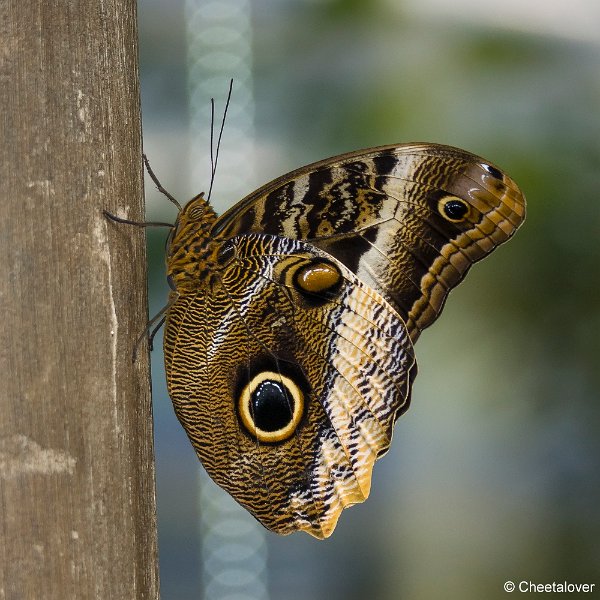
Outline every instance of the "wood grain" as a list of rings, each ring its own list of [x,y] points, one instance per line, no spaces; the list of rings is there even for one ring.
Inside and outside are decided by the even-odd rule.
[[[104,208],[133,219],[143,218],[143,191],[136,13],[135,0],[85,0],[58,2],[8,0],[0,4],[0,312],[3,321],[0,338],[0,600],[22,599],[158,598],[152,431],[148,359],[145,345],[135,365],[131,362],[132,343],[145,325],[147,311],[144,233],[106,221],[101,212]]]

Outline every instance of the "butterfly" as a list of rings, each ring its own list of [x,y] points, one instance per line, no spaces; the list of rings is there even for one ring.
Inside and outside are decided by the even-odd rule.
[[[340,155],[297,169],[259,188],[219,217],[202,193],[181,208],[167,241],[167,277],[171,290],[165,318],[164,355],[168,390],[177,416],[210,477],[267,528],[282,535],[302,530],[321,540],[331,535],[343,509],[368,498],[374,462],[389,450],[396,420],[407,410],[417,367],[413,346],[422,331],[440,315],[449,291],[461,281],[470,267],[512,236],[525,219],[525,198],[514,181],[489,162],[461,149],[440,145],[419,143],[383,146]],[[180,206],[160,185],[146,161],[149,172],[158,187]]]
[[[164,354],[168,388],[177,416],[210,477],[270,530],[284,535],[300,530],[322,539],[332,534],[342,510],[369,497],[374,462],[389,450],[396,419],[407,410],[417,366],[413,346],[421,332],[439,316],[449,291],[460,282],[472,265],[510,238],[525,219],[525,198],[513,180],[492,164],[465,151],[436,144],[407,144],[377,147],[336,156],[293,171],[261,187],[219,217],[202,193],[180,210],[168,239],[166,262],[171,293],[166,315]]]

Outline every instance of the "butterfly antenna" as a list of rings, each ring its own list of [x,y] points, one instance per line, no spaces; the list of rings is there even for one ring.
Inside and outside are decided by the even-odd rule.
[[[210,195],[212,188],[214,177],[215,172],[214,149],[214,131],[215,109],[215,105],[214,98],[211,98],[210,102],[211,104],[211,110],[210,133],[210,152],[211,172],[211,176],[210,187],[208,196],[208,200],[210,200]]]
[[[214,99],[211,99],[211,180],[207,200],[210,200],[216,171],[221,140],[224,128],[226,117],[232,94],[233,80],[231,78],[229,86],[228,94],[224,110],[216,148],[213,161],[213,142],[214,136],[213,132],[214,128]]]
[[[163,187],[151,168],[147,156],[143,153],[143,160],[148,173],[152,180],[155,184],[158,190],[162,193],[181,211],[182,207],[178,201],[165,189]]]

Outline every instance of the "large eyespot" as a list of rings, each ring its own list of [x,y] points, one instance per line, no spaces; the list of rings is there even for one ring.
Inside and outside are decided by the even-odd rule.
[[[438,201],[438,210],[443,217],[454,223],[458,223],[466,220],[470,212],[470,205],[464,200],[455,196],[445,196]]]
[[[241,392],[238,403],[238,409],[240,420],[251,436],[264,443],[273,443],[285,441],[293,435],[301,420],[304,410],[304,395],[298,385],[288,376],[270,371],[262,371],[253,377]]]
[[[299,266],[293,275],[293,285],[304,297],[310,300],[312,304],[322,305],[336,295],[342,285],[343,279],[342,275],[338,267],[333,262],[326,259],[319,258],[315,258]]]

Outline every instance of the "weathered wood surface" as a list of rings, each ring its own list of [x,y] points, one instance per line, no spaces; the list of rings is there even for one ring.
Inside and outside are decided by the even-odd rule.
[[[147,317],[144,232],[109,222],[101,215],[103,207],[138,220],[144,214],[135,0],[82,0],[63,2],[4,0],[0,5],[0,314],[0,574],[0,600],[133,599],[158,597],[152,432],[148,363],[145,344],[135,365],[131,362],[132,342],[143,328]]]

